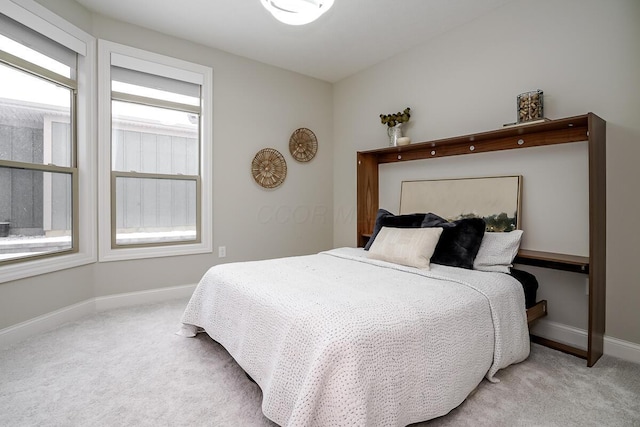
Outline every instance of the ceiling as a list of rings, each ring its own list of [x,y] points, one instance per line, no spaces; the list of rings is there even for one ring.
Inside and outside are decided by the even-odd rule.
[[[330,82],[336,82],[410,48],[424,43],[456,27],[461,26],[512,0],[335,0],[334,6],[315,22],[304,26],[289,26],[276,21],[257,0],[75,0],[90,10],[116,19],[282,68]]]

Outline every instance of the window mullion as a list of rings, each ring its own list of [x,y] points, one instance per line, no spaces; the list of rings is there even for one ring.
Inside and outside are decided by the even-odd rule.
[[[77,168],[73,167],[58,166],[51,164],[43,165],[39,164],[16,161],[8,160],[0,160],[0,167],[4,167],[16,169],[32,170],[45,172],[60,173],[64,173],[68,174],[77,172]]]
[[[77,91],[77,82],[47,69],[39,66],[7,52],[0,50],[0,62],[12,67],[29,73],[52,82]]]
[[[144,105],[181,111],[196,114],[200,114],[201,108],[197,106],[174,102],[148,97],[124,93],[122,92],[112,91],[111,100],[134,103]]]
[[[201,178],[197,175],[173,174],[162,174],[148,173],[132,171],[127,172],[121,171],[113,171],[112,174],[115,177],[133,178],[150,179],[161,179],[180,180],[198,181]]]

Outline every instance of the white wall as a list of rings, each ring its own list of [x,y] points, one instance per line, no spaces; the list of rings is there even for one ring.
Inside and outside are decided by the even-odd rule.
[[[214,206],[214,247],[226,246],[227,258],[217,259],[217,250],[212,254],[120,262],[99,263],[74,269],[6,283],[0,285],[0,329],[93,297],[196,283],[207,269],[215,263],[268,258],[313,253],[332,247],[332,161],[332,88],[330,84],[213,49],[92,14],[73,1],[65,0],[40,0],[41,4],[97,38],[101,38],[212,67],[214,74],[213,142]],[[250,172],[251,161],[258,150],[267,147],[278,149],[287,160],[288,174],[282,186],[273,190],[265,190],[255,183]],[[289,154],[288,143],[291,133],[300,126],[313,130],[318,139],[319,147],[316,157],[308,163],[298,163]]]
[[[538,89],[544,90],[545,117],[554,119],[594,112],[607,121],[607,335],[640,344],[640,285],[635,267],[636,243],[640,238],[640,228],[629,225],[640,209],[640,199],[633,183],[640,183],[640,171],[636,164],[640,156],[640,79],[640,3],[636,0],[542,0],[534,2],[515,0],[483,17],[334,85],[334,246],[356,244],[355,202],[356,198],[356,151],[387,146],[387,136],[378,116],[412,107],[412,118],[404,132],[415,141],[424,141],[497,129],[503,124],[515,121],[515,101],[518,93]],[[541,295],[550,297],[551,320],[585,329],[586,301],[582,279],[558,274],[549,278],[543,273]],[[467,176],[482,172],[503,173],[497,166],[488,170],[477,162],[502,156],[480,154],[461,158],[439,159],[405,167],[408,176],[430,178],[434,175]],[[554,183],[575,180],[575,168],[546,165],[544,161],[538,167],[541,175],[525,170],[525,182],[540,181],[531,191],[542,193],[545,187],[555,191]],[[543,239],[537,234],[544,231],[525,228],[526,245],[533,249],[562,251],[574,248],[577,254],[583,254],[584,241],[571,242],[555,238]],[[523,208],[525,225],[542,210],[535,198]],[[586,187],[577,189],[578,197],[565,206],[583,205]],[[384,189],[383,202],[396,203],[391,189]],[[520,174],[512,161],[499,168]],[[578,230],[584,228],[584,219],[578,218],[573,227]],[[469,164],[467,157],[478,159]],[[556,177],[548,183],[549,176]]]

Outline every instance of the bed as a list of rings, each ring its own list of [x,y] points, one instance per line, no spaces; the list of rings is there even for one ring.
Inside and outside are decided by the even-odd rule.
[[[262,409],[265,416],[282,426],[324,426],[337,425],[370,426],[402,426],[444,415],[462,403],[484,378],[494,382],[498,370],[525,359],[530,353],[524,295],[521,284],[511,275],[432,264],[428,270],[370,258],[362,248],[341,248],[313,255],[261,261],[225,264],[213,267],[203,276],[184,313],[182,335],[191,337],[202,330],[224,347],[263,391]]]
[[[380,208],[371,234],[363,248],[340,248],[311,255],[213,266],[202,278],[183,314],[181,335],[191,337],[203,331],[225,348],[263,392],[262,410],[265,416],[281,426],[404,426],[442,416],[461,404],[483,379],[497,383],[497,371],[527,358],[530,351],[526,309],[534,305],[537,282],[531,274],[511,268],[523,233],[517,229],[517,211],[513,216],[513,227],[487,234],[488,222],[480,216],[448,220],[432,212],[395,214]],[[519,206],[520,178],[516,179],[515,204]],[[403,190],[403,200],[412,197]]]

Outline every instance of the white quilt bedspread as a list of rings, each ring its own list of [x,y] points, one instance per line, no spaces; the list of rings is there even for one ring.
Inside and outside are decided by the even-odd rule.
[[[490,380],[499,369],[525,359],[530,354],[523,289],[512,277],[502,273],[489,273],[435,265],[428,271],[367,259],[363,249],[341,248],[314,255],[252,262],[224,264],[213,267],[203,276],[183,315],[182,335],[193,336],[199,327],[225,347],[242,368],[256,381],[263,391],[262,409],[265,416],[282,426],[402,426],[444,415],[460,404],[485,376]]]

